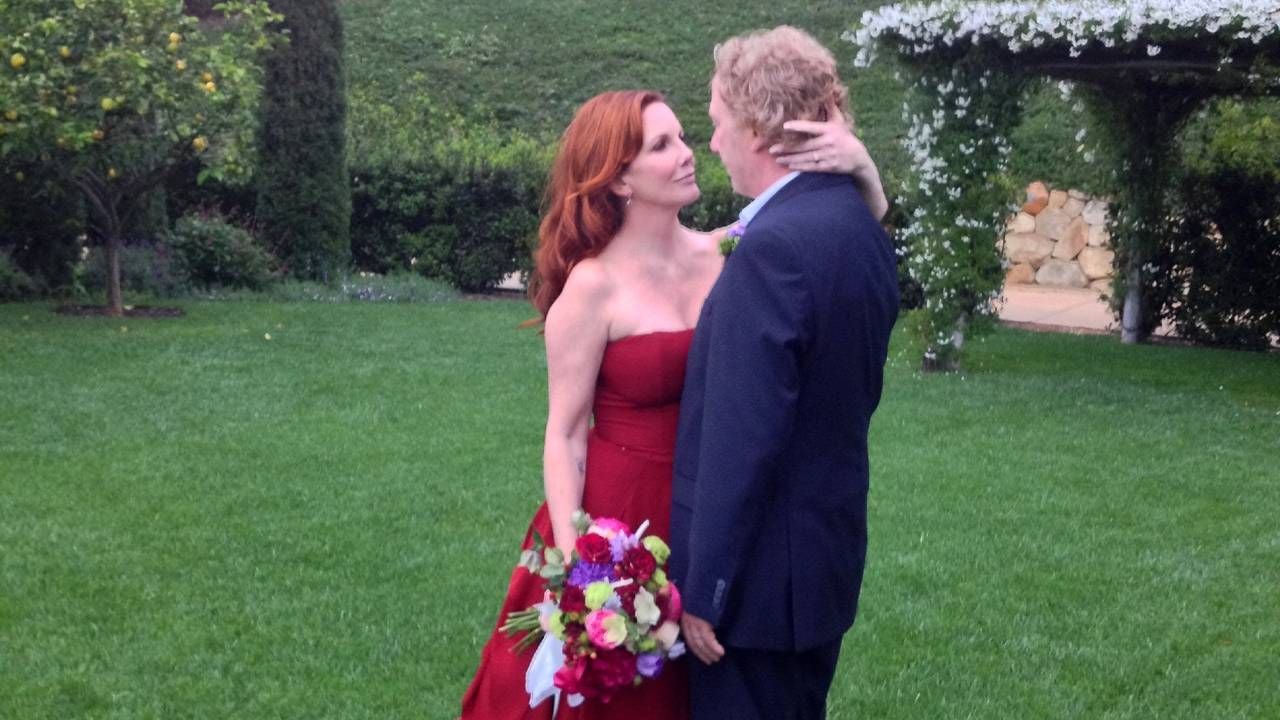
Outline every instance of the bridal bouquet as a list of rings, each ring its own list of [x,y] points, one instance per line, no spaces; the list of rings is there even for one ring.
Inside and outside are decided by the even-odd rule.
[[[666,662],[682,655],[685,647],[678,639],[681,604],[677,587],[667,579],[664,568],[671,550],[658,536],[646,535],[647,521],[634,532],[616,519],[593,519],[579,511],[573,520],[580,536],[570,559],[535,535],[534,547],[522,555],[520,564],[546,580],[548,588],[545,602],[509,615],[502,629],[511,635],[525,631],[517,650],[539,644],[525,680],[532,708],[550,696],[558,703],[560,690],[569,693],[569,705],[576,706],[586,698],[598,698],[607,703],[617,691],[658,676]]]

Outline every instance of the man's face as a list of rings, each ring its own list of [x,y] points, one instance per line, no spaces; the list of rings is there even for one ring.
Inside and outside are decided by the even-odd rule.
[[[756,138],[756,133],[731,114],[722,97],[718,79],[712,82],[712,94],[708,112],[714,129],[709,148],[719,156],[730,178],[733,190],[741,195],[752,196],[744,190],[749,184],[750,160]]]

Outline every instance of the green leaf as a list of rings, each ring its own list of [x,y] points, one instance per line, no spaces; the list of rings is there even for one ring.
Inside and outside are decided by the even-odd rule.
[[[549,547],[545,549],[544,556],[547,564],[559,566],[562,568],[565,562],[565,558],[562,551],[555,547]]]

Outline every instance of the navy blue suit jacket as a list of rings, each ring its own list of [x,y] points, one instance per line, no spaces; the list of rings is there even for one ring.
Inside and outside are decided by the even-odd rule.
[[[680,587],[686,610],[714,624],[721,642],[743,648],[801,651],[835,640],[853,624],[865,563],[869,422],[880,398],[888,343],[899,302],[894,251],[888,237],[866,207],[848,176],[803,173],[781,189],[750,223],[704,304],[688,360],[674,465],[670,574]]]

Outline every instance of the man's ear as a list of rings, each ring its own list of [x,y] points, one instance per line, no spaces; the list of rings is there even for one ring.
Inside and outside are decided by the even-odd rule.
[[[766,142],[763,136],[753,129],[750,143],[750,147],[753,153],[767,153],[767,150],[773,143]]]

